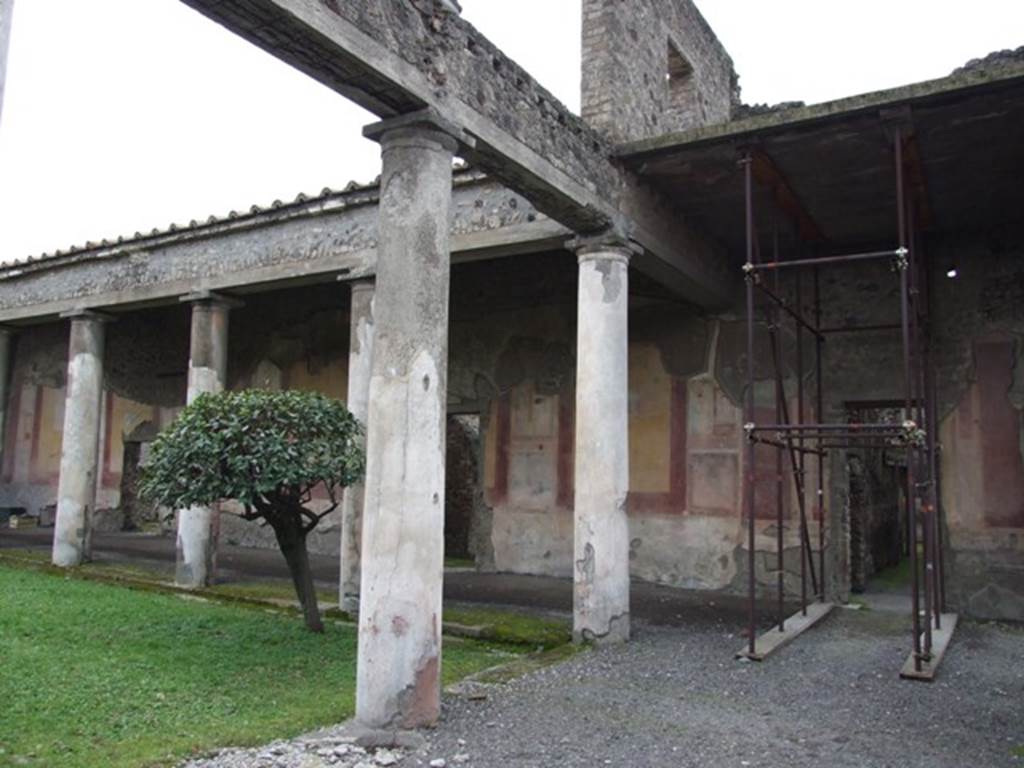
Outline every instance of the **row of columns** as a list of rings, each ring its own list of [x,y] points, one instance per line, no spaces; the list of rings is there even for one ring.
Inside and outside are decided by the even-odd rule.
[[[92,517],[95,508],[99,444],[102,414],[103,364],[105,328],[110,316],[90,311],[76,311],[64,315],[70,322],[69,348],[62,446],[52,560],[55,565],[66,567],[79,565],[91,556]],[[213,294],[202,293],[183,298],[192,304],[190,352],[187,385],[187,402],[191,402],[202,393],[221,391],[225,385],[227,350],[228,311],[234,303]],[[193,507],[178,513],[176,581],[180,586],[195,587],[208,585],[215,571],[217,515],[209,508]]]
[[[433,724],[439,716],[442,614],[446,391],[452,159],[463,137],[435,115],[421,113],[375,124],[363,133],[381,144],[382,162],[376,295],[371,324],[375,330],[367,416],[367,459],[360,566],[343,564],[343,600],[353,598],[344,585],[345,573],[360,572],[356,716],[370,726],[410,728]],[[629,542],[626,506],[628,487],[628,264],[633,248],[624,238],[601,238],[574,241],[579,261],[575,474],[574,638],[581,641],[616,642],[629,639]],[[346,546],[342,558],[360,556]]]
[[[439,715],[444,538],[445,466],[452,161],[460,144],[470,141],[435,115],[420,113],[369,126],[364,133],[382,145],[382,164],[376,282],[352,285],[348,407],[367,428],[365,485],[346,489],[343,502],[339,596],[343,609],[359,614],[356,718],[368,726],[413,728],[434,723]],[[628,484],[628,396],[627,331],[629,243],[618,237],[574,241],[579,263],[575,460],[574,633],[577,641],[617,642],[629,637],[629,541],[626,511]],[[105,316],[82,311],[71,316],[67,398],[53,559],[56,565],[76,565],[88,556],[90,520],[95,498]],[[209,293],[186,297],[193,304],[187,400],[225,387],[229,303]],[[177,581],[189,587],[209,584],[216,563],[217,511],[196,507],[179,512]]]
[[[70,321],[69,347],[62,447],[52,562],[61,567],[75,567],[91,557],[92,518],[96,498],[102,406],[105,327],[111,316],[83,309],[62,315]],[[200,394],[221,392],[226,386],[229,311],[241,303],[205,290],[181,299],[191,305],[190,350],[187,377],[186,403],[192,403]],[[178,511],[175,584],[193,588],[211,585],[215,574],[219,524],[217,510],[196,506]],[[352,283],[352,325],[354,332],[350,362],[349,404],[353,413],[365,424],[369,381],[368,363],[372,350],[372,280]],[[359,554],[358,534],[361,503],[361,488],[348,489],[345,496],[347,532],[342,541],[351,552],[342,558],[350,576],[342,581],[358,602]],[[13,330],[0,327],[0,425],[4,420]],[[357,612],[357,604],[348,603],[348,611]]]

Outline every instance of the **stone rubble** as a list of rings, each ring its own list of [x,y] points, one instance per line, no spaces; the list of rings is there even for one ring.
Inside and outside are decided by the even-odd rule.
[[[288,740],[278,740],[262,746],[250,748],[226,748],[199,758],[194,758],[179,764],[178,768],[387,768],[392,767],[405,768],[443,768],[466,765],[470,760],[470,755],[462,750],[448,759],[430,753],[423,738],[413,732],[402,732],[390,735],[403,747],[374,747],[375,740],[383,737],[382,732],[366,731],[348,722]],[[459,747],[463,747],[466,741],[459,739]]]
[[[281,740],[257,748],[227,748],[205,757],[190,760],[182,764],[180,768],[382,768],[400,765],[406,753],[402,750],[382,748],[376,749],[366,749],[355,744],[352,737],[303,737],[290,741]]]
[[[951,74],[957,75],[975,71],[980,71],[1001,66],[1013,66],[1024,62],[1024,45],[1014,49],[1007,49],[993,52],[983,57],[970,60],[962,66],[954,70]]]

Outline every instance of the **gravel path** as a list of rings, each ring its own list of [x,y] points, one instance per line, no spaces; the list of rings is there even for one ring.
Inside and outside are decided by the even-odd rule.
[[[962,768],[969,766],[1024,766],[1024,758],[1013,755],[1024,745],[1024,629],[962,623],[934,684],[901,681],[897,674],[907,654],[907,617],[887,613],[839,611],[764,664],[734,662],[730,654],[742,644],[733,627],[714,623],[685,630],[641,626],[628,646],[590,653],[516,681],[482,702],[459,700],[448,702],[442,727],[429,736],[428,755],[445,757],[460,751],[472,755],[471,766],[531,767],[536,766],[728,766],[775,767],[822,766]]]
[[[583,653],[567,663],[544,669],[505,685],[485,687],[485,696],[446,696],[441,727],[425,733],[427,744],[418,750],[384,755],[385,762],[397,756],[399,766],[464,766],[468,768],[566,768],[573,766],[792,768],[830,766],[866,768],[981,768],[991,766],[1024,766],[1024,756],[1014,756],[1024,745],[1024,628],[961,623],[935,683],[900,681],[897,673],[907,654],[907,617],[883,612],[838,610],[824,622],[764,664],[735,662],[731,655],[742,643],[736,624],[718,618],[684,628],[636,626],[634,641],[625,646]],[[204,761],[201,768],[249,768],[253,766],[371,766],[379,764],[374,754],[317,754],[331,743],[306,748],[297,758],[248,762]]]

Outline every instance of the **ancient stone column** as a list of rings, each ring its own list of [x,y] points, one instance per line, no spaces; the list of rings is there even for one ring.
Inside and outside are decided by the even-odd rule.
[[[373,305],[374,293],[374,282],[369,280],[351,282],[350,335],[347,399],[347,408],[365,428],[367,422],[374,329]],[[342,504],[340,583],[339,602],[342,610],[355,615],[359,609],[360,574],[361,570],[360,555],[364,491],[364,486],[360,484],[345,489]]]
[[[63,315],[71,320],[62,447],[52,559],[54,565],[66,567],[79,565],[91,556],[92,521],[96,493],[103,379],[104,327],[106,317],[93,312],[81,311]]]
[[[445,485],[445,436],[452,160],[457,147],[455,132],[433,113],[421,112],[369,126],[363,133],[382,145],[383,168],[380,185],[378,258],[374,307],[375,335],[369,400],[358,649],[356,716],[366,727],[412,728],[433,724],[439,716]]]
[[[576,397],[574,579],[574,637],[578,642],[611,643],[629,639],[629,538],[626,505],[629,480],[628,447],[628,346],[627,329],[629,244],[624,241],[597,239],[575,241],[579,265]]]
[[[186,401],[190,403],[203,393],[215,393],[224,390],[226,378],[229,311],[234,303],[209,291],[184,297],[182,301],[190,302],[192,308],[190,346]],[[196,588],[210,585],[215,577],[219,512],[211,507],[194,506],[178,512],[175,583],[180,586]]]
[[[12,353],[14,334],[13,329],[0,326],[0,451],[2,451],[4,441],[1,436],[6,435],[6,412],[10,394],[9,390],[12,362]],[[2,461],[2,452],[0,452],[0,463]]]

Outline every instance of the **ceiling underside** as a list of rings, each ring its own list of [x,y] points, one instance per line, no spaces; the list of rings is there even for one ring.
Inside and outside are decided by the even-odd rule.
[[[874,109],[831,114],[811,120],[664,147],[621,157],[628,166],[667,193],[681,213],[723,243],[740,262],[745,248],[743,175],[737,161],[745,150],[754,153],[756,226],[761,242],[768,243],[776,229],[785,245],[784,256],[792,254],[792,243],[817,239],[807,234],[817,229],[819,253],[838,253],[865,246],[896,247],[897,238],[895,153],[891,129],[902,123],[911,137],[905,147],[906,177],[924,233],[981,230],[1021,220],[1020,188],[1024,172],[1024,78],[1017,79],[887,105],[884,113]],[[801,210],[805,217],[802,229],[796,224]],[[780,183],[793,194],[778,194]]]

